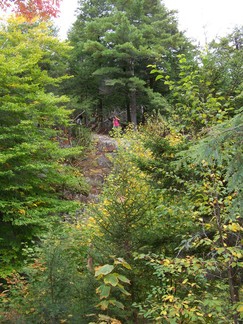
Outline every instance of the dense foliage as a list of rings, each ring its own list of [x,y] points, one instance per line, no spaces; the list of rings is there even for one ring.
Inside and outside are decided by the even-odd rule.
[[[1,253],[0,320],[7,323],[166,323],[241,323],[243,318],[242,289],[243,269],[242,256],[242,192],[243,72],[242,29],[236,29],[229,35],[208,45],[206,50],[195,50],[178,30],[173,14],[157,1],[132,1],[125,4],[121,1],[80,1],[79,15],[70,33],[70,38],[73,48],[51,36],[51,29],[41,23],[27,24],[22,21],[11,21],[1,28],[0,39],[2,51],[0,57],[1,112],[0,117],[0,184],[0,237]],[[126,123],[132,121],[125,131],[118,127],[109,134],[116,139],[117,151],[112,154],[112,170],[105,180],[102,193],[93,201],[80,208],[78,193],[87,191],[81,172],[69,165],[78,165],[78,153],[82,148],[65,148],[65,134],[71,129],[69,120],[81,113],[81,124],[86,118],[87,124],[98,114],[101,120],[124,111],[124,106],[127,114],[122,115]],[[79,124],[72,128],[72,143],[88,143],[85,126]],[[143,124],[137,125],[142,116],[140,109],[146,107]],[[73,78],[66,76],[67,71],[74,74]],[[75,108],[74,115],[67,107]]]
[[[0,214],[1,276],[16,267],[25,244],[28,244],[46,230],[50,224],[54,222],[56,216],[72,212],[78,207],[76,203],[65,199],[65,191],[68,187],[73,192],[80,190],[80,181],[75,175],[74,170],[65,166],[65,159],[77,153],[78,151],[61,149],[58,138],[62,136],[62,129],[68,125],[70,112],[64,108],[68,98],[64,96],[57,96],[48,90],[49,86],[56,87],[66,76],[59,76],[53,77],[50,66],[61,67],[63,58],[67,57],[69,48],[66,44],[62,44],[50,34],[48,27],[44,24],[28,25],[22,20],[10,22],[6,27],[2,26],[0,33],[1,52],[0,57],[0,82],[1,86],[0,129],[0,177],[1,185],[0,200],[1,210]]]
[[[69,39],[74,48],[71,64],[71,68],[74,78],[69,86],[69,93],[76,98],[79,103],[79,110],[84,112],[90,121],[92,115],[101,126],[114,112],[120,114],[125,122],[133,122],[135,125],[143,120],[145,112],[150,112],[154,109],[165,110],[165,105],[161,95],[161,90],[157,86],[150,74],[147,65],[152,63],[161,66],[163,70],[175,77],[178,63],[177,54],[188,53],[188,49],[192,47],[182,33],[178,30],[174,12],[169,12],[160,1],[130,1],[124,6],[123,1],[80,1],[79,14],[69,34]]]

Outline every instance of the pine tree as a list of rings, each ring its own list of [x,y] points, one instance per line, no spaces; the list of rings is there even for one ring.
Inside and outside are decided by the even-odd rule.
[[[125,4],[120,1],[80,1],[80,13],[69,35],[71,43],[74,47],[74,59],[71,63],[76,77],[73,82],[77,84],[75,92],[80,94],[80,75],[86,70],[82,84],[89,84],[92,89],[87,95],[100,100],[98,110],[105,106],[107,110],[100,113],[107,116],[113,111],[127,111],[127,119],[136,125],[141,119],[141,110],[145,109],[149,111],[154,108],[163,108],[163,103],[158,104],[157,98],[158,94],[154,93],[155,86],[146,65],[157,63],[165,69],[171,69],[171,65],[177,54],[184,51],[188,45],[184,37],[178,30],[174,13],[169,11],[158,1],[152,1],[148,3],[143,1],[129,1]]]
[[[79,186],[78,181],[64,165],[65,159],[70,153],[60,148],[57,138],[59,128],[68,124],[70,112],[64,108],[68,98],[63,96],[59,97],[48,91],[48,87],[57,87],[64,77],[51,77],[43,66],[51,64],[58,65],[58,58],[68,54],[69,47],[51,36],[48,28],[44,23],[29,24],[22,20],[8,22],[8,26],[2,26],[0,32],[0,45],[1,49],[0,62],[0,85],[1,89],[0,102],[0,181],[1,185],[0,198],[0,228],[1,264],[0,277],[17,267],[25,244],[29,244],[41,235],[54,220],[59,221],[57,217],[64,213],[68,213],[77,208],[77,204],[65,200],[64,190],[69,186],[73,186],[73,190],[78,190]]]

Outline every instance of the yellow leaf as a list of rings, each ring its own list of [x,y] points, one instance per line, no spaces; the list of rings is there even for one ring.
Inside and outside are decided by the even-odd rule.
[[[229,230],[234,231],[232,232],[237,232],[242,230],[242,228],[238,223],[234,223],[229,225],[228,226]]]
[[[165,301],[173,302],[174,298],[174,296],[172,295],[166,295],[168,296],[164,296],[163,299]]]
[[[163,262],[164,265],[166,266],[170,264],[170,260],[166,259],[164,259]]]

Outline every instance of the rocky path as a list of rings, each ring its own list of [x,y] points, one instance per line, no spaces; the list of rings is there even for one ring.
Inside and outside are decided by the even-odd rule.
[[[88,152],[86,156],[83,160],[79,161],[79,167],[82,171],[87,182],[90,186],[90,191],[88,196],[81,195],[80,201],[87,203],[94,201],[96,201],[102,189],[106,176],[110,173],[112,166],[111,158],[115,154],[117,147],[116,140],[106,135],[97,134],[93,134],[93,140],[94,144],[92,150]]]

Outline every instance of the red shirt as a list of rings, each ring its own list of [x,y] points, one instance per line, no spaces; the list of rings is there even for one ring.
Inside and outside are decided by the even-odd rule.
[[[114,118],[113,121],[113,126],[115,127],[119,127],[120,125],[119,120],[116,118]]]

